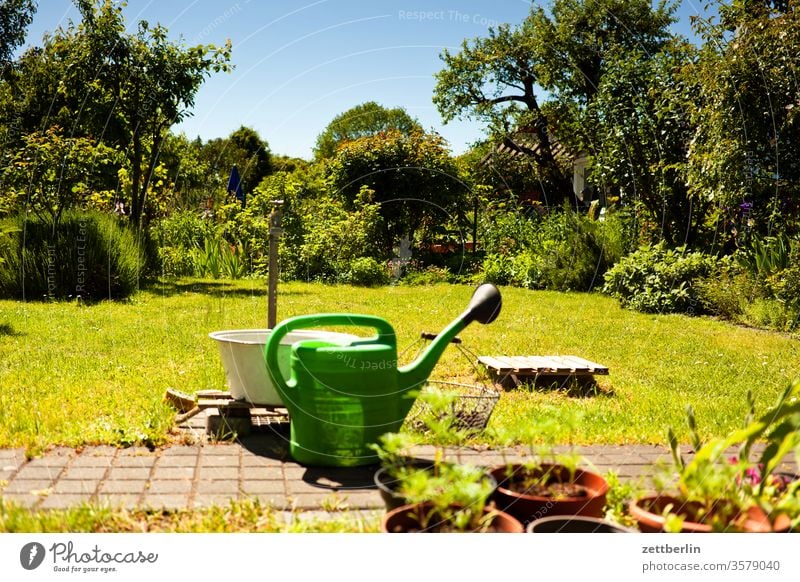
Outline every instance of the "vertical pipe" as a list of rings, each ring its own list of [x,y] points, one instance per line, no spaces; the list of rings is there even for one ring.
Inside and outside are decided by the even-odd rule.
[[[277,319],[277,295],[278,273],[278,244],[280,235],[283,231],[280,227],[280,213],[279,208],[283,201],[273,201],[274,207],[269,217],[269,256],[268,279],[268,319],[267,326],[269,330],[275,327]]]

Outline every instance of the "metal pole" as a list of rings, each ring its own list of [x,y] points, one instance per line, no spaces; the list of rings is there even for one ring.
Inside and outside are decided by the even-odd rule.
[[[278,245],[280,236],[283,231],[280,227],[280,207],[284,202],[281,200],[272,201],[273,209],[269,217],[269,257],[268,280],[268,328],[273,330],[277,321],[277,299],[278,269]]]

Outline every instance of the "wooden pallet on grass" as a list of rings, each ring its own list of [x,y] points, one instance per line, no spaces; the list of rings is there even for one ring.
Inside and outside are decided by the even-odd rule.
[[[526,381],[532,380],[539,384],[557,382],[562,383],[567,380],[573,379],[583,382],[593,382],[595,375],[608,375],[610,371],[607,367],[576,356],[569,355],[561,356],[552,355],[550,356],[480,356],[478,360],[493,376],[495,381],[500,384],[518,386]]]
[[[165,393],[165,399],[179,411],[174,422],[178,425],[183,424],[201,412],[208,411],[206,418],[206,432],[221,439],[250,434],[252,430],[289,423],[288,411],[283,408],[266,407],[244,401],[234,400],[229,392],[218,390],[204,390],[192,395],[170,388]]]

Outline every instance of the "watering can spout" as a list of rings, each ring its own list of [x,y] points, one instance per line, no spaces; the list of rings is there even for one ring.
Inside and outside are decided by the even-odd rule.
[[[500,312],[502,304],[502,299],[499,291],[494,285],[486,283],[476,289],[466,310],[443,330],[436,337],[422,355],[409,365],[397,369],[400,379],[398,385],[406,391],[418,389],[427,379],[449,343],[468,325],[475,320],[483,324],[489,324],[496,319]]]

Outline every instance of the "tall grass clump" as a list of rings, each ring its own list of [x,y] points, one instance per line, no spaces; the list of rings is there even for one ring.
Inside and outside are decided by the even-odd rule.
[[[57,223],[32,217],[19,216],[3,221],[4,228],[9,231],[0,247],[0,297],[32,300],[41,299],[62,299],[78,297],[89,300],[126,298],[137,289],[144,262],[143,254],[133,232],[121,225],[116,217],[100,213],[71,211],[65,213]]]

